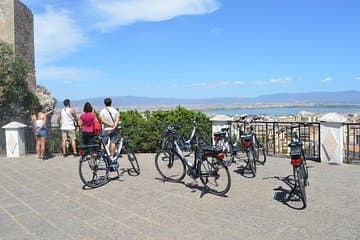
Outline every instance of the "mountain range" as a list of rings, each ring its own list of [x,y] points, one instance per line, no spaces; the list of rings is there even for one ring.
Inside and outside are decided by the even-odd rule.
[[[197,99],[175,98],[158,98],[134,96],[111,96],[112,102],[113,102],[112,106],[117,107],[133,107],[140,106],[145,107],[150,105],[152,109],[156,106],[197,105],[207,106],[236,105],[256,106],[263,105],[267,106],[274,105],[292,106],[297,105],[356,105],[360,104],[360,91],[354,91],[323,92],[323,91],[316,92],[294,93],[283,93],[264,95],[253,97],[226,97],[225,93],[223,97]],[[90,98],[79,100],[73,100],[71,103],[73,107],[82,107],[85,102],[89,101],[94,107],[98,108],[103,106],[103,101],[105,97],[98,97],[94,98]],[[62,100],[57,104],[62,108]]]

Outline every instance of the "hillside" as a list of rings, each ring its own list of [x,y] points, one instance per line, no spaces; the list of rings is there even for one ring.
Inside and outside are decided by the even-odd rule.
[[[263,105],[267,106],[272,105],[282,105],[286,106],[299,105],[344,105],[356,105],[360,104],[360,91],[325,92],[320,92],[296,93],[284,93],[265,95],[252,98],[229,97],[217,98],[195,99],[167,98],[154,98],[148,97],[126,96],[112,96],[113,106],[118,107],[135,107],[140,106],[144,107],[167,106],[186,105],[190,106],[197,105],[206,106],[210,107],[216,105],[217,107],[223,105],[245,105],[249,106],[258,105],[256,106]],[[103,98],[89,98],[80,100],[72,101],[72,106],[77,107],[82,107],[85,102],[88,101],[92,103],[92,105],[98,108],[103,106]],[[58,103],[62,104],[62,102]]]

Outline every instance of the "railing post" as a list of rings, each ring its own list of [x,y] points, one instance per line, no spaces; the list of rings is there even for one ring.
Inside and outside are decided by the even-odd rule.
[[[276,146],[276,144],[275,140],[276,142],[275,135],[275,122],[273,122],[273,155],[275,155],[276,150],[275,152],[276,148],[275,150]]]
[[[348,123],[346,126],[346,140],[347,138],[346,145],[345,153],[346,157],[345,158],[347,163],[351,163],[350,160],[350,126]]]

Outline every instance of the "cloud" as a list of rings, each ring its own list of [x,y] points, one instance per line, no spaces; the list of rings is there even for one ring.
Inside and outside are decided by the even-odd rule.
[[[235,81],[233,84],[237,86],[241,86],[245,85],[245,82],[243,81]]]
[[[38,65],[48,64],[76,51],[81,46],[87,41],[81,28],[77,26],[70,16],[70,12],[65,10],[59,10],[55,11],[52,7],[47,7],[45,12],[34,16],[34,28],[36,60]]]
[[[138,22],[145,21],[155,22],[168,20],[183,15],[195,15],[211,13],[219,9],[220,5],[217,0],[171,0],[167,1],[161,0],[106,0],[108,1],[100,0],[89,0],[96,13],[100,17],[100,21],[95,25],[103,31],[108,31],[108,30],[116,27],[123,26]]]
[[[289,83],[293,80],[292,79],[291,77],[285,77],[281,78],[274,78],[270,80],[262,81],[256,81],[255,84],[258,85],[284,85]]]
[[[272,79],[268,82],[271,84],[274,85],[279,85],[286,84],[292,81],[292,78],[288,77],[284,77],[286,78],[280,78]]]
[[[355,81],[356,80],[360,81],[360,75],[359,77],[355,77]]]
[[[319,82],[323,83],[327,83],[332,81],[333,79],[331,77],[327,77],[323,79]]]
[[[229,85],[230,83],[227,81],[220,81],[218,82],[214,82],[210,83],[206,82],[196,83],[191,84],[191,87],[196,87],[208,89],[223,88]]]
[[[95,80],[101,77],[101,72],[90,69],[85,69],[72,67],[54,66],[45,66],[41,68],[40,69],[37,73],[38,78],[42,80],[42,82],[53,82],[72,83],[76,81],[88,81]]]

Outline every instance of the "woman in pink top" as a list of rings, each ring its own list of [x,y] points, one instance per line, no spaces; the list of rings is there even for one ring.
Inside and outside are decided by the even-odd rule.
[[[90,103],[88,102],[86,102],[83,109],[83,113],[80,116],[80,121],[79,123],[82,128],[82,143],[85,144],[94,144],[94,135],[95,137],[94,130],[94,120],[96,117],[96,116]]]

